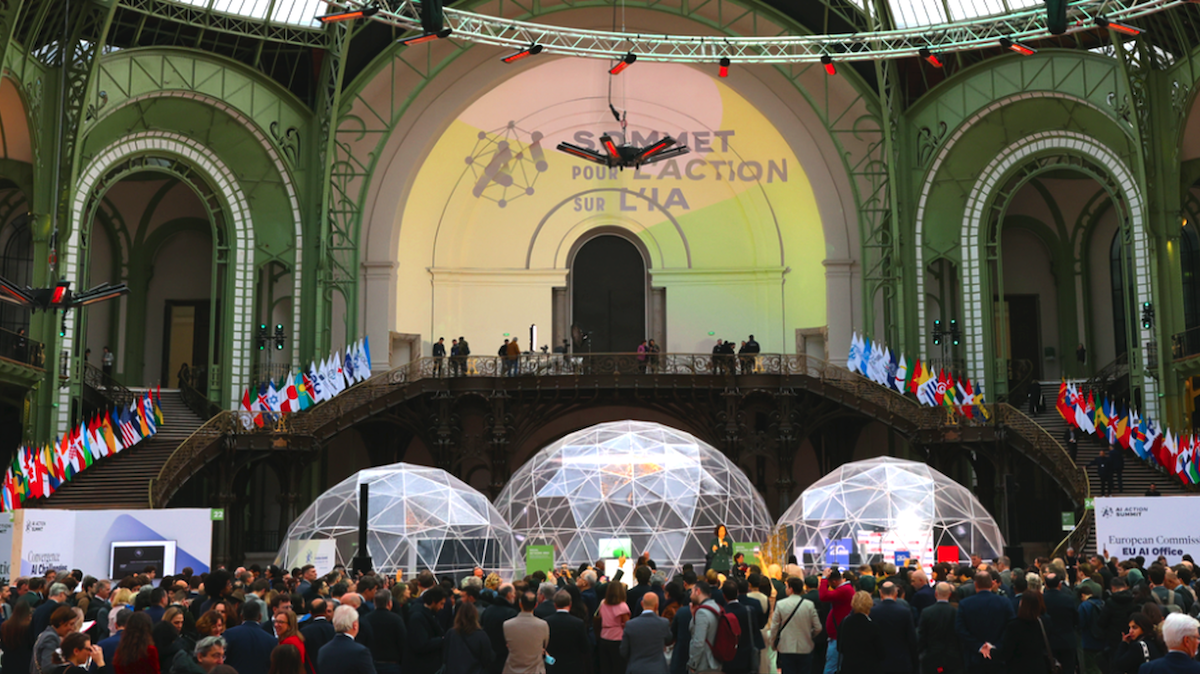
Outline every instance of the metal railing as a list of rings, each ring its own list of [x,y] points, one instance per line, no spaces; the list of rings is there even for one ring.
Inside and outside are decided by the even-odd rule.
[[[4,329],[0,329],[0,357],[8,359],[26,365],[40,369],[44,369],[44,345],[40,342],[31,339],[21,332],[14,332]]]
[[[205,369],[191,369],[186,363],[181,366],[178,376],[180,395],[186,406],[201,419],[208,419],[222,412],[221,408],[209,400],[203,392],[206,383],[205,378]]]
[[[83,370],[83,382],[85,386],[93,390],[111,404],[127,406],[134,401],[136,397],[134,393],[112,377],[93,365],[85,362]]]
[[[623,353],[587,354],[552,354],[526,353],[515,359],[495,356],[471,356],[463,358],[422,358],[377,375],[302,413],[281,414],[225,410],[209,419],[175,450],[150,484],[150,506],[163,507],[185,480],[202,467],[215,443],[238,436],[280,434],[312,437],[336,425],[338,419],[399,388],[432,380],[463,378],[503,378],[546,379],[545,385],[595,385],[581,379],[603,375],[619,383],[627,377],[653,381],[660,377],[664,386],[680,386],[679,377],[728,377],[728,385],[753,386],[753,376],[794,376],[815,380],[869,402],[877,413],[914,431],[952,427],[1002,425],[1021,436],[1021,449],[1055,478],[1077,503],[1082,504],[1088,489],[1086,475],[1077,469],[1064,448],[1048,432],[1009,404],[988,404],[990,418],[969,419],[949,414],[945,408],[922,406],[911,396],[897,393],[847,369],[806,355],[758,354],[751,356],[665,353],[646,355]],[[711,378],[696,385],[713,385]]]
[[[1195,327],[1172,335],[1172,359],[1178,360],[1198,355],[1200,355],[1200,327]]]
[[[1076,525],[1053,550],[1050,556],[1051,558],[1063,555],[1069,547],[1079,552],[1084,549],[1091,535],[1094,522],[1094,509],[1085,509],[1084,513]]]

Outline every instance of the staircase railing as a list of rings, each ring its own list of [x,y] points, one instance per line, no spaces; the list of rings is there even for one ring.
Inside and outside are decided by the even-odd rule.
[[[916,400],[879,385],[843,367],[804,355],[766,354],[739,356],[703,354],[615,354],[523,354],[516,361],[496,356],[472,356],[457,360],[424,357],[377,375],[302,413],[286,415],[224,410],[214,415],[173,452],[150,485],[151,507],[163,507],[185,480],[205,463],[203,459],[214,443],[226,436],[285,434],[316,437],[341,427],[339,420],[349,413],[361,413],[365,405],[400,388],[425,381],[461,377],[506,378],[553,378],[556,387],[565,379],[602,375],[618,378],[672,376],[725,376],[735,386],[734,376],[779,375],[808,377],[868,402],[914,430],[931,429],[939,431],[948,426],[987,426],[998,423],[1005,433],[1012,431],[1028,456],[1050,473],[1081,507],[1088,493],[1087,475],[1075,466],[1064,448],[1044,428],[1008,404],[989,404],[993,420],[953,418],[942,408],[920,405]]]
[[[1088,390],[1102,391],[1112,396],[1119,392],[1114,389],[1114,384],[1129,376],[1128,353],[1123,353],[1098,371],[1085,382],[1084,388]]]
[[[1094,524],[1094,509],[1085,509],[1084,514],[1076,525],[1059,544],[1055,547],[1050,556],[1051,558],[1061,556],[1068,548],[1072,548],[1078,552],[1083,550],[1091,535]]]
[[[136,399],[135,394],[122,384],[93,365],[84,362],[83,382],[86,387],[90,388],[113,405],[122,405],[127,406]]]
[[[178,375],[180,395],[186,406],[195,414],[202,419],[210,419],[223,411],[219,406],[207,399],[193,380],[197,379],[202,387],[205,381],[204,371],[190,369],[187,364],[182,364]]]

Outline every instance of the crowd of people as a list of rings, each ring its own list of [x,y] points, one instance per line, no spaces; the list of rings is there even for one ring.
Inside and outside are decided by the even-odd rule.
[[[710,551],[711,567],[699,572],[688,564],[668,579],[646,553],[636,561],[628,587],[620,569],[609,579],[603,561],[507,580],[478,567],[464,579],[439,578],[427,569],[406,582],[397,575],[351,574],[341,567],[322,577],[311,565],[291,570],[251,567],[157,578],[156,569],[115,581],[94,578],[79,571],[20,579],[0,591],[0,667],[4,674],[82,674],[89,671],[122,674],[583,674],[940,674],[1151,674],[1200,672],[1195,565],[1190,558],[1170,567],[1165,560],[1080,558],[1070,549],[1061,559],[1038,558],[1028,569],[1010,568],[1008,558],[957,565],[938,563],[930,569],[881,563],[806,575],[795,563],[762,569],[729,552],[719,531]]]

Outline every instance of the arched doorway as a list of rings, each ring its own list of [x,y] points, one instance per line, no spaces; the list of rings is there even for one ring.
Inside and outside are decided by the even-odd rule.
[[[582,244],[572,260],[570,278],[573,333],[576,339],[575,350],[597,353],[633,352],[647,335],[647,283],[646,262],[640,249],[624,237],[612,234],[600,234]]]

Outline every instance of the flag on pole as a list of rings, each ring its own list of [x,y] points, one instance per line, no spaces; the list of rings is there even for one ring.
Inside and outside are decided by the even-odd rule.
[[[847,358],[847,367],[853,372],[859,372],[858,368],[860,355],[860,350],[857,331],[853,331],[852,334],[848,357]]]

